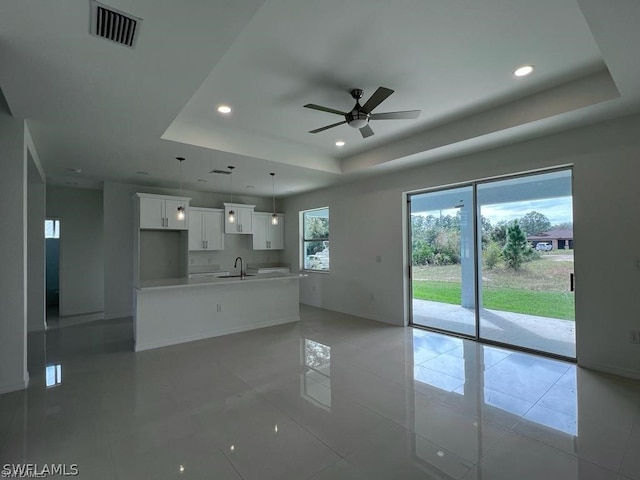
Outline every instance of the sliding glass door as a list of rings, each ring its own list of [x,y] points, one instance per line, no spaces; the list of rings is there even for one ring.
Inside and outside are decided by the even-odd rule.
[[[575,314],[572,288],[573,262],[573,231],[571,170],[564,170],[485,183],[477,184],[477,201],[478,215],[490,226],[483,237],[482,259],[479,263],[478,289],[480,294],[480,338],[568,357],[575,357]]]
[[[412,324],[481,339],[494,343],[508,345],[570,358],[575,358],[575,319],[573,285],[573,234],[571,170],[566,169],[491,181],[477,182],[465,186],[410,195],[410,219],[412,294]]]
[[[411,227],[412,289],[413,324],[466,335],[476,335],[474,278],[475,262],[473,206],[473,186],[464,187],[425,193],[411,196],[410,223]]]

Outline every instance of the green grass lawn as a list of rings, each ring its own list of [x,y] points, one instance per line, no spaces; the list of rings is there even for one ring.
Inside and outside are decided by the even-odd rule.
[[[575,320],[574,301],[573,293],[569,292],[549,291],[544,291],[506,287],[499,288],[483,288],[483,304],[484,308],[560,319]],[[460,305],[461,300],[461,283],[454,282],[423,280],[413,280],[413,298]]]

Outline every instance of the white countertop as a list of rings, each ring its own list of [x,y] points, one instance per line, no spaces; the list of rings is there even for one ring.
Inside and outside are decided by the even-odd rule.
[[[289,279],[298,279],[305,274],[273,272],[275,273],[265,273],[252,276],[247,276],[243,278],[237,277],[228,278],[222,277],[177,278],[149,280],[143,281],[137,289],[140,291],[158,289],[179,288],[210,285],[214,286],[219,285],[225,285],[242,283],[267,281]]]

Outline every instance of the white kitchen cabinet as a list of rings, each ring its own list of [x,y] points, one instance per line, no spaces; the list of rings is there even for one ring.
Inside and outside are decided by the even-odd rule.
[[[271,224],[272,213],[258,212],[254,212],[253,217],[253,250],[273,250],[284,249],[284,215],[278,213],[278,225]]]
[[[139,229],[146,229],[188,230],[188,209],[190,198],[159,195],[145,194],[139,193],[135,195],[139,198]],[[185,210],[185,217],[182,221],[178,219],[178,209],[181,205]]]
[[[230,203],[224,203],[225,209],[225,233],[230,234],[253,234],[253,216],[255,205],[251,205]],[[229,211],[231,210],[235,211],[235,222],[231,223],[229,220]]]
[[[220,209],[214,209],[191,207],[189,210],[188,228],[189,232],[189,251],[212,250],[220,250],[224,249],[224,211]]]

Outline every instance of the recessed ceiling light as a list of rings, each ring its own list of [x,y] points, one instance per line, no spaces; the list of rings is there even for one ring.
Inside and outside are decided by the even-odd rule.
[[[201,179],[197,179],[197,181],[202,183],[206,183],[209,182],[205,179],[199,178]]]
[[[230,106],[226,105],[219,105],[217,109],[218,112],[223,114],[227,114],[231,113],[232,110]]]
[[[149,175],[149,172],[145,171],[136,171],[137,174],[142,175]]]
[[[513,74],[518,77],[523,77],[528,75],[532,73],[534,69],[534,65],[522,65],[514,70]]]
[[[78,174],[82,172],[82,169],[76,168],[67,168],[67,171],[75,173],[79,173]]]
[[[256,188],[252,185],[247,185],[246,188],[249,189],[253,189]]]
[[[336,147],[343,147],[345,144],[345,142],[340,140],[341,141],[336,141],[335,143]]]

